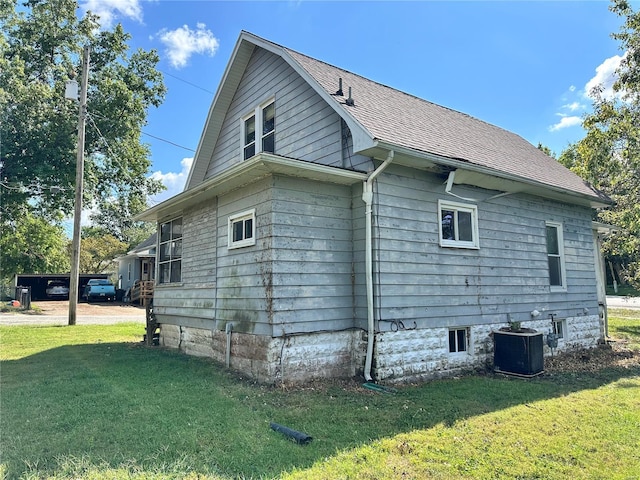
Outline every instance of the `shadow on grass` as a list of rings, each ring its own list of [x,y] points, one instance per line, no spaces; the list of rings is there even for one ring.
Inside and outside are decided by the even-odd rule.
[[[157,348],[147,348],[137,344],[94,344],[59,347],[18,360],[3,362],[1,379],[2,405],[0,449],[8,478],[17,478],[24,474],[42,476],[59,473],[64,459],[79,458],[89,465],[153,472],[189,471],[222,477],[273,478],[295,467],[303,469],[342,450],[361,446],[377,439],[479,415],[521,404],[565,395],[584,389],[593,389],[620,379],[640,375],[640,369],[610,369],[594,373],[557,375],[526,380],[490,375],[472,376],[401,387],[395,395],[378,393],[363,389],[356,381],[316,384],[294,389],[259,386],[227,372],[216,363]],[[315,438],[308,446],[298,446],[268,427],[271,421],[305,432]]]
[[[616,333],[619,334],[624,334],[639,338],[640,338],[640,325],[636,326],[631,326],[617,327],[616,329]]]

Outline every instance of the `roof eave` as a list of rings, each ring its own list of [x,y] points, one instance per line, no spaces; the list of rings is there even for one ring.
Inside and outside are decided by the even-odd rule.
[[[367,179],[365,173],[298,160],[265,153],[261,153],[234,166],[190,189],[182,192],[134,217],[134,221],[161,221],[180,214],[184,210],[204,201],[226,193],[270,175],[278,174],[337,184],[350,185]]]
[[[543,183],[527,178],[514,175],[501,171],[474,164],[468,161],[444,157],[426,152],[419,151],[380,140],[376,140],[374,148],[386,151],[393,150],[397,153],[403,154],[408,158],[412,157],[420,162],[427,161],[426,166],[439,165],[451,168],[464,170],[493,178],[499,178],[518,185],[523,188],[500,189],[512,193],[527,193],[543,197],[595,208],[610,207],[613,203],[609,198],[585,194]],[[420,167],[418,163],[405,162],[405,166]],[[478,186],[485,188],[482,184]]]

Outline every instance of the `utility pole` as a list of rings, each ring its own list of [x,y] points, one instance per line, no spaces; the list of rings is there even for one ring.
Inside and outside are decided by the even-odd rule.
[[[79,275],[81,232],[81,223],[83,188],[84,164],[84,153],[87,93],[88,88],[89,60],[90,47],[88,45],[84,47],[82,66],[82,74],[79,104],[78,133],[77,153],[74,218],[74,223],[72,245],[72,255],[69,300],[69,310],[68,325],[75,325],[78,299],[79,295]]]

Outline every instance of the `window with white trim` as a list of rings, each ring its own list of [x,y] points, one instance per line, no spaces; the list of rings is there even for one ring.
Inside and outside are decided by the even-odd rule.
[[[463,353],[468,351],[469,329],[467,328],[459,328],[455,329],[449,329],[449,353]]]
[[[231,249],[254,245],[256,243],[255,236],[255,209],[253,209],[230,216],[228,222],[228,248]]]
[[[566,273],[564,253],[563,234],[562,224],[555,222],[546,222],[546,240],[548,260],[549,278],[549,283],[552,290],[566,290]]]
[[[248,159],[260,152],[275,153],[275,101],[272,99],[255,108],[254,112],[242,118],[241,129],[242,133],[243,159]]]
[[[159,284],[181,282],[181,266],[182,244],[182,218],[180,217],[167,222],[160,224],[160,233],[158,263],[159,267]]]
[[[556,319],[552,320],[552,333],[554,333],[555,334],[557,338],[562,339],[564,338],[564,333],[565,329],[564,320],[562,319]]]
[[[468,204],[439,200],[438,205],[438,224],[439,228],[440,246],[445,247],[470,248],[476,249],[479,248],[478,231],[477,206]]]

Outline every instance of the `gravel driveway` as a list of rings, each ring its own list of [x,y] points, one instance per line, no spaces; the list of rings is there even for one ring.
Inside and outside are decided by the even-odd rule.
[[[96,303],[79,302],[77,306],[76,315],[76,325],[91,324],[110,324],[126,322],[146,323],[146,313],[144,307],[114,302]],[[68,301],[35,301],[31,303],[35,309],[29,313],[0,313],[0,325],[68,325]]]

